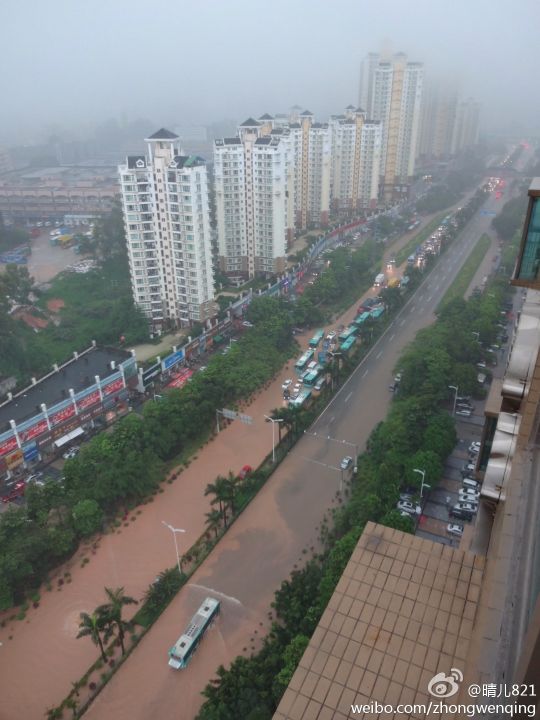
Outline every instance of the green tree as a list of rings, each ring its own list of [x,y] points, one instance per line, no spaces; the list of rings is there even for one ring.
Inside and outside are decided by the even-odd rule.
[[[80,613],[79,631],[76,637],[79,638],[89,636],[94,644],[99,647],[103,662],[107,662],[102,638],[102,634],[104,627],[103,617],[96,611],[94,613],[90,614],[83,612]]]
[[[397,509],[390,509],[379,521],[382,525],[408,533],[414,534],[415,530],[414,520],[409,515],[405,516],[400,513]]]
[[[83,536],[87,536],[92,534],[98,530],[101,526],[103,521],[103,513],[96,501],[91,499],[85,499],[78,502],[74,507],[72,512],[75,529]]]
[[[122,650],[122,654],[125,654],[124,638],[125,632],[131,630],[133,626],[132,622],[126,621],[122,618],[122,611],[124,606],[132,604],[138,604],[138,601],[131,597],[124,595],[124,588],[111,589],[106,587],[105,592],[109,600],[109,602],[98,607],[96,611],[104,623],[106,638],[110,637],[115,628],[118,634],[118,638]]]
[[[276,677],[274,685],[274,694],[278,702],[287,688],[299,662],[309,643],[309,637],[299,634],[293,638],[283,653],[283,659],[284,665]]]

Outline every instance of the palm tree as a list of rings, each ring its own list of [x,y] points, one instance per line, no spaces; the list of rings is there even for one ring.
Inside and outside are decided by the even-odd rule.
[[[107,659],[105,653],[101,633],[104,629],[104,625],[102,617],[101,618],[97,610],[94,613],[90,615],[84,612],[80,613],[81,620],[79,624],[79,632],[76,637],[79,638],[86,636],[90,636],[95,645],[99,646],[102,659],[105,663]]]
[[[207,517],[206,524],[209,530],[214,530],[215,536],[217,538],[219,527],[221,523],[222,519],[222,514],[217,510],[214,509],[204,515]]]
[[[129,631],[133,626],[132,622],[123,620],[121,616],[123,606],[130,604],[138,604],[138,601],[131,597],[123,594],[125,588],[121,587],[116,589],[104,588],[109,600],[109,602],[98,607],[96,611],[103,619],[105,629],[105,638],[110,638],[116,626],[123,656],[125,653],[124,641],[125,631]]]
[[[205,496],[214,494],[214,498],[210,501],[212,505],[219,503],[219,511],[223,518],[224,524],[227,525],[226,507],[230,494],[229,480],[221,475],[219,475],[213,483],[208,484],[205,490]]]

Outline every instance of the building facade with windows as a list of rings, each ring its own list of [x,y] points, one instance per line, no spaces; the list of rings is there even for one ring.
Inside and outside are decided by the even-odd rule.
[[[414,174],[417,142],[420,124],[424,67],[422,63],[409,62],[403,53],[396,54],[389,61],[371,52],[363,62],[361,67],[360,106],[364,108],[369,118],[380,122],[382,126],[382,142],[381,175],[384,185],[384,199],[389,202],[403,196],[407,191],[407,185]]]
[[[134,301],[139,305],[156,331],[171,327],[189,326],[195,322],[203,322],[215,314],[211,237],[209,212],[207,171],[205,161],[199,157],[182,155],[176,144],[178,136],[162,128],[146,140],[148,149],[147,156],[129,156],[119,168],[123,212]]]
[[[349,105],[344,114],[333,116],[330,121],[332,144],[331,203],[333,211],[342,212],[376,208],[378,200],[382,133],[380,122],[367,120],[364,110]]]
[[[253,277],[257,274],[272,274],[283,272],[286,266],[287,243],[292,234],[291,217],[291,185],[290,146],[288,135],[282,131],[272,132],[273,124],[269,116],[258,121],[250,118],[239,127],[237,137],[217,139],[214,145],[214,174],[220,269],[234,280],[239,281]]]
[[[478,143],[480,111],[480,104],[471,98],[458,103],[453,131],[451,149],[452,154],[456,154],[465,149],[472,147]]]

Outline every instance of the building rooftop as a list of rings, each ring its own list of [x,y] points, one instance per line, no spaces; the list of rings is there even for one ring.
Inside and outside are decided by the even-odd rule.
[[[132,356],[128,351],[111,348],[95,348],[90,349],[60,366],[58,372],[54,372],[14,396],[12,400],[7,400],[0,405],[0,433],[10,429],[9,422],[12,419],[19,423],[41,412],[40,404],[44,403],[49,407],[69,397],[69,389],[73,389],[76,393],[94,384],[96,375],[103,379],[114,372],[111,368],[111,361],[118,363],[122,362]]]
[[[253,117],[250,117],[242,123],[241,123],[240,127],[259,127],[260,123],[252,118]]]
[[[377,701],[383,705],[403,703],[429,703],[428,683],[438,673],[449,673],[453,667],[464,671],[484,568],[483,557],[368,522],[274,716],[274,720],[343,720],[352,717],[351,704],[366,704]],[[403,719],[413,717],[405,713],[398,716]],[[416,712],[415,719],[427,716]]]
[[[273,118],[270,114],[266,113],[260,117],[259,120],[273,120]]]
[[[172,132],[164,128],[162,128],[146,139],[148,140],[171,140],[178,139],[179,136]]]

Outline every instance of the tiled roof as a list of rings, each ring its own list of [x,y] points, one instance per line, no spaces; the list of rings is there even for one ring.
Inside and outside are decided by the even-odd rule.
[[[345,720],[351,716],[351,705],[377,702],[384,705],[411,704],[429,704],[428,682],[438,673],[449,674],[453,667],[464,673],[474,619],[480,594],[485,558],[373,523],[368,522],[284,695],[274,716],[274,720]],[[460,692],[466,702],[466,685],[461,685]],[[425,718],[425,714],[417,712],[413,718]],[[404,713],[398,716],[404,720],[412,716]]]
[[[164,128],[162,128],[146,139],[151,140],[157,140],[178,139],[179,136],[172,132]]]

